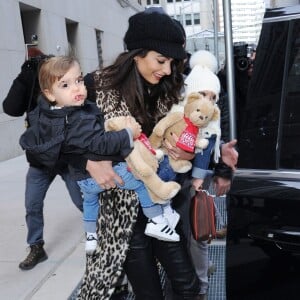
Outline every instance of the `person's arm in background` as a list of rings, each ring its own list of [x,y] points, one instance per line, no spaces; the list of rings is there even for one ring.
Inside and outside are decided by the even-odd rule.
[[[227,94],[222,90],[218,104],[221,111],[221,138],[224,142],[221,146],[221,157],[219,162],[214,167],[214,186],[217,196],[225,194],[230,190],[233,173],[235,171],[238,159],[238,153],[235,148],[236,140],[229,141],[229,114],[228,101]]]
[[[7,114],[11,116],[21,116],[27,111],[31,97],[33,96],[35,85],[37,77],[37,65],[34,64],[29,60],[25,61],[21,68],[21,72],[14,80],[6,97],[3,102],[3,111]]]
[[[204,180],[209,173],[208,169],[212,154],[216,141],[216,135],[213,135],[207,139],[209,142],[207,147],[200,152],[196,153],[195,157],[193,161],[192,178],[192,185],[196,192],[197,191],[201,191],[203,188],[202,183],[203,185]]]

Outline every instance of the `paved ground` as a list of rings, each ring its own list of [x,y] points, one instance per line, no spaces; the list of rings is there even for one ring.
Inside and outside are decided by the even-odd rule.
[[[27,164],[25,157],[21,156],[0,163],[0,192],[1,196],[0,205],[0,300],[64,300],[68,298],[84,273],[85,260],[81,214],[72,203],[63,182],[59,177],[53,182],[45,200],[44,214],[45,218],[45,228],[44,237],[46,242],[45,247],[49,259],[29,271],[21,271],[18,267],[20,260],[24,259],[28,253],[26,241],[26,232],[24,201],[24,186]]]

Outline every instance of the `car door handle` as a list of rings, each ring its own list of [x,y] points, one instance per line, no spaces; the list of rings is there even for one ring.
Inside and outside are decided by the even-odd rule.
[[[300,245],[300,228],[298,227],[291,227],[271,228],[267,226],[256,226],[251,228],[249,228],[249,237],[253,239],[260,239],[272,241],[280,243],[283,243],[296,244]]]

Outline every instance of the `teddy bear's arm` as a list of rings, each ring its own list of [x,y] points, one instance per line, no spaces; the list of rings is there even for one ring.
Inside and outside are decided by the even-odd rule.
[[[168,114],[157,123],[153,130],[153,133],[160,137],[162,137],[167,129],[183,119],[184,115],[182,112],[174,112]]]

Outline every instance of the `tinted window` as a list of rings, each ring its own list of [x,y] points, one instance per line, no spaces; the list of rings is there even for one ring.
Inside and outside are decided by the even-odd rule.
[[[292,38],[290,40],[291,43],[290,52],[287,57],[287,78],[285,94],[283,105],[283,117],[282,136],[280,162],[280,168],[300,169],[300,20],[295,21],[291,22],[291,29],[290,29]]]
[[[267,169],[276,167],[276,158],[278,131],[280,104],[283,82],[288,28],[290,22],[286,22],[269,23],[265,23],[257,49],[256,58],[252,77],[249,83],[247,99],[241,120],[237,127],[241,129],[239,137],[239,167],[246,168]]]

